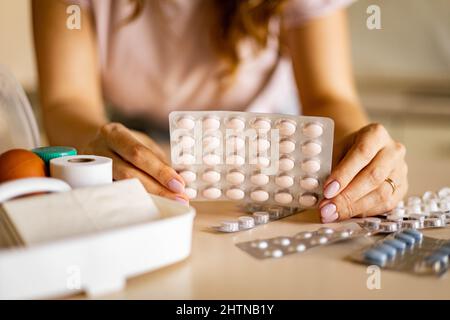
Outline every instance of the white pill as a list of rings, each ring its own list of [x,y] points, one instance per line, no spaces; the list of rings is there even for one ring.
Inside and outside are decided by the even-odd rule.
[[[420,198],[416,196],[412,196],[408,198],[407,202],[408,206],[413,205],[420,205],[421,203],[421,198]]]
[[[183,165],[193,165],[195,162],[195,158],[192,154],[184,153],[179,156],[178,159],[177,163]]]
[[[320,137],[323,133],[323,129],[321,125],[314,123],[309,123],[311,124],[307,124],[303,129],[303,134],[308,137],[313,139],[316,138]]]
[[[242,156],[238,155],[229,155],[226,160],[226,164],[228,165],[241,166],[245,164],[245,160]]]
[[[261,156],[256,159],[256,164],[258,168],[267,168],[270,164],[270,159]]]
[[[438,195],[440,198],[444,198],[448,196],[450,196],[450,188],[448,187],[444,187],[442,188],[438,191]]]
[[[209,183],[214,183],[219,182],[221,178],[221,174],[218,172],[213,170],[209,170],[209,171],[204,172],[202,176],[202,180]]]
[[[300,183],[301,188],[309,191],[312,190],[316,189],[319,185],[319,181],[315,178],[308,177],[301,180]]]
[[[257,191],[253,191],[250,196],[253,201],[260,202],[264,202],[268,200],[269,199],[269,195],[268,192],[261,190],[255,190]]]
[[[197,190],[193,188],[188,188],[190,187],[186,188],[185,189],[185,193],[188,197],[190,199],[195,199],[197,196]]]
[[[296,130],[296,124],[288,120],[283,120],[279,123],[278,128],[280,131],[280,135],[290,136],[294,134]]]
[[[288,158],[283,158],[279,160],[279,169],[282,171],[289,171],[293,169],[295,165],[294,161],[292,159]]]
[[[238,185],[243,183],[245,179],[245,175],[243,173],[235,171],[236,172],[231,172],[227,174],[226,178],[227,182],[228,182],[234,185]]]
[[[192,137],[188,136],[182,136],[179,142],[182,147],[182,148],[186,149],[187,148],[191,148],[195,145],[195,141]]]
[[[275,178],[275,182],[278,186],[283,188],[287,188],[291,187],[294,183],[294,178],[288,175],[282,175],[284,176],[279,176]]]
[[[232,136],[227,139],[227,151],[236,151],[240,150],[245,147],[245,143],[244,139],[234,136]]]
[[[256,129],[263,131],[267,131],[271,129],[271,126],[270,121],[263,119],[258,119],[253,123],[253,127]]]
[[[318,200],[316,196],[307,194],[305,195],[300,196],[299,201],[300,205],[301,205],[305,207],[310,207],[314,206],[317,202]]]
[[[180,172],[180,176],[182,177],[186,184],[189,184],[195,181],[196,181],[197,177],[196,173],[195,173],[191,171],[188,170]]]
[[[189,118],[185,118],[183,117],[177,121],[177,126],[182,129],[188,130],[192,130],[195,126],[195,122],[193,119]]]
[[[245,194],[243,190],[235,188],[227,190],[226,195],[229,199],[236,200],[240,200],[244,198],[245,196]]]
[[[214,118],[207,118],[203,120],[203,129],[206,130],[218,130],[220,127],[220,122],[218,119]]]
[[[238,218],[240,228],[243,229],[250,229],[255,227],[255,221],[252,217],[248,216],[243,216]]]
[[[283,251],[279,249],[276,249],[272,251],[271,254],[273,258],[279,258],[283,256]]]
[[[306,248],[305,244],[300,243],[300,244],[297,245],[296,250],[298,252],[302,252],[306,250]]]
[[[279,151],[284,154],[288,154],[293,152],[295,149],[295,144],[293,141],[287,140],[283,140],[282,142],[281,140],[279,147]]]
[[[282,193],[277,193],[274,198],[277,203],[284,204],[290,204],[293,200],[293,198],[291,194],[284,192],[280,192]]]
[[[315,173],[319,171],[321,167],[320,164],[320,162],[316,160],[306,160],[308,161],[303,162],[301,166],[302,170],[308,173]]]
[[[222,193],[222,192],[220,189],[213,187],[206,189],[203,192],[203,196],[208,199],[217,199],[221,197]]]
[[[264,249],[268,248],[268,242],[263,240],[262,240],[258,242],[256,246],[260,249]]]
[[[238,118],[231,118],[227,123],[227,128],[235,130],[243,130],[245,127],[245,122],[242,120]]]
[[[203,145],[205,149],[205,151],[211,151],[219,147],[220,145],[220,139],[214,136],[208,136],[203,139]]]
[[[220,226],[219,229],[220,231],[225,232],[235,232],[239,231],[239,222],[237,221],[222,221]]]
[[[309,157],[313,157],[318,155],[322,152],[322,148],[320,144],[315,142],[308,142],[302,146],[302,152],[305,156]]]
[[[262,212],[254,212],[253,215],[254,220],[255,218],[255,223],[259,225],[260,224],[266,224],[269,222],[270,218],[270,216],[268,212],[260,211]]]
[[[261,173],[257,174],[256,174],[252,176],[251,175],[250,181],[255,185],[260,186],[264,186],[268,184],[269,182],[269,176]]]
[[[203,157],[203,161],[206,165],[210,166],[214,166],[220,164],[221,160],[221,159],[218,155],[214,154],[208,154]]]
[[[261,139],[261,138],[256,141],[257,145],[257,150],[262,153],[268,150],[269,150],[270,146],[270,142],[266,139]]]

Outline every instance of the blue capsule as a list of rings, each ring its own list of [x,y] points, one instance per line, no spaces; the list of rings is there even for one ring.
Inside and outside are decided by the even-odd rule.
[[[425,261],[429,264],[433,264],[438,263],[447,264],[449,259],[449,258],[448,254],[442,253],[438,251],[425,258]]]
[[[415,241],[415,238],[404,233],[399,233],[395,235],[395,238],[399,240],[400,241],[404,242],[407,246],[411,246],[414,245]]]
[[[371,249],[364,252],[364,258],[367,263],[371,263],[376,264],[382,266],[386,263],[388,256],[387,254],[379,250],[375,249]]]
[[[402,251],[402,252],[406,249],[406,245],[404,242],[394,239],[390,239],[383,241],[383,244],[390,246],[394,248],[398,251]]]
[[[381,244],[377,246],[376,247],[375,249],[380,251],[384,253],[388,256],[389,259],[393,259],[395,257],[397,249],[387,244]]]
[[[416,239],[414,240],[421,241],[423,237],[423,235],[420,231],[413,229],[407,229],[402,232],[402,233],[406,234]]]

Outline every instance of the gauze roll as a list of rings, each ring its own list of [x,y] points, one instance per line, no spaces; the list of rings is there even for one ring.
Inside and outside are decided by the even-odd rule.
[[[73,188],[80,188],[84,187],[108,184],[112,183],[113,178],[112,159],[105,157],[90,155],[80,155],[76,156],[70,156],[53,159],[50,162],[50,173],[51,177],[65,181]]]

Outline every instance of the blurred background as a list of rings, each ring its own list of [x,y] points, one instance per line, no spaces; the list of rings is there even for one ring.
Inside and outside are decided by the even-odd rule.
[[[429,189],[436,189],[445,185],[450,185],[450,0],[358,0],[349,9],[353,56],[357,82],[362,101],[373,121],[381,122],[389,128],[395,138],[406,144],[408,151],[408,160],[410,171],[410,194],[419,194]],[[9,67],[25,89],[37,114],[39,114],[37,96],[37,80],[32,41],[30,13],[30,2],[26,0],[0,0],[0,63]],[[366,11],[369,5],[378,5],[381,10],[381,30],[368,30],[366,23],[368,15]]]

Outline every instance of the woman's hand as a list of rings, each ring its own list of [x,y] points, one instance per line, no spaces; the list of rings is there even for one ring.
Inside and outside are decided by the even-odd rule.
[[[184,192],[185,184],[182,178],[178,175],[174,169],[169,166],[165,154],[155,142],[149,137],[143,134],[129,130],[121,124],[117,123],[110,123],[103,126],[94,140],[89,143],[87,147],[82,151],[86,154],[92,154],[109,157],[113,159],[113,176],[115,180],[138,178],[143,184],[148,192],[175,200],[187,205],[188,199]]]
[[[319,205],[322,223],[328,223],[345,220],[359,215],[368,216],[381,214],[393,209],[406,193],[408,188],[407,173],[407,165],[405,161],[405,147],[392,139],[385,128],[379,124],[370,124],[346,138],[335,146],[334,155],[334,163],[337,163],[324,185],[324,199]]]

